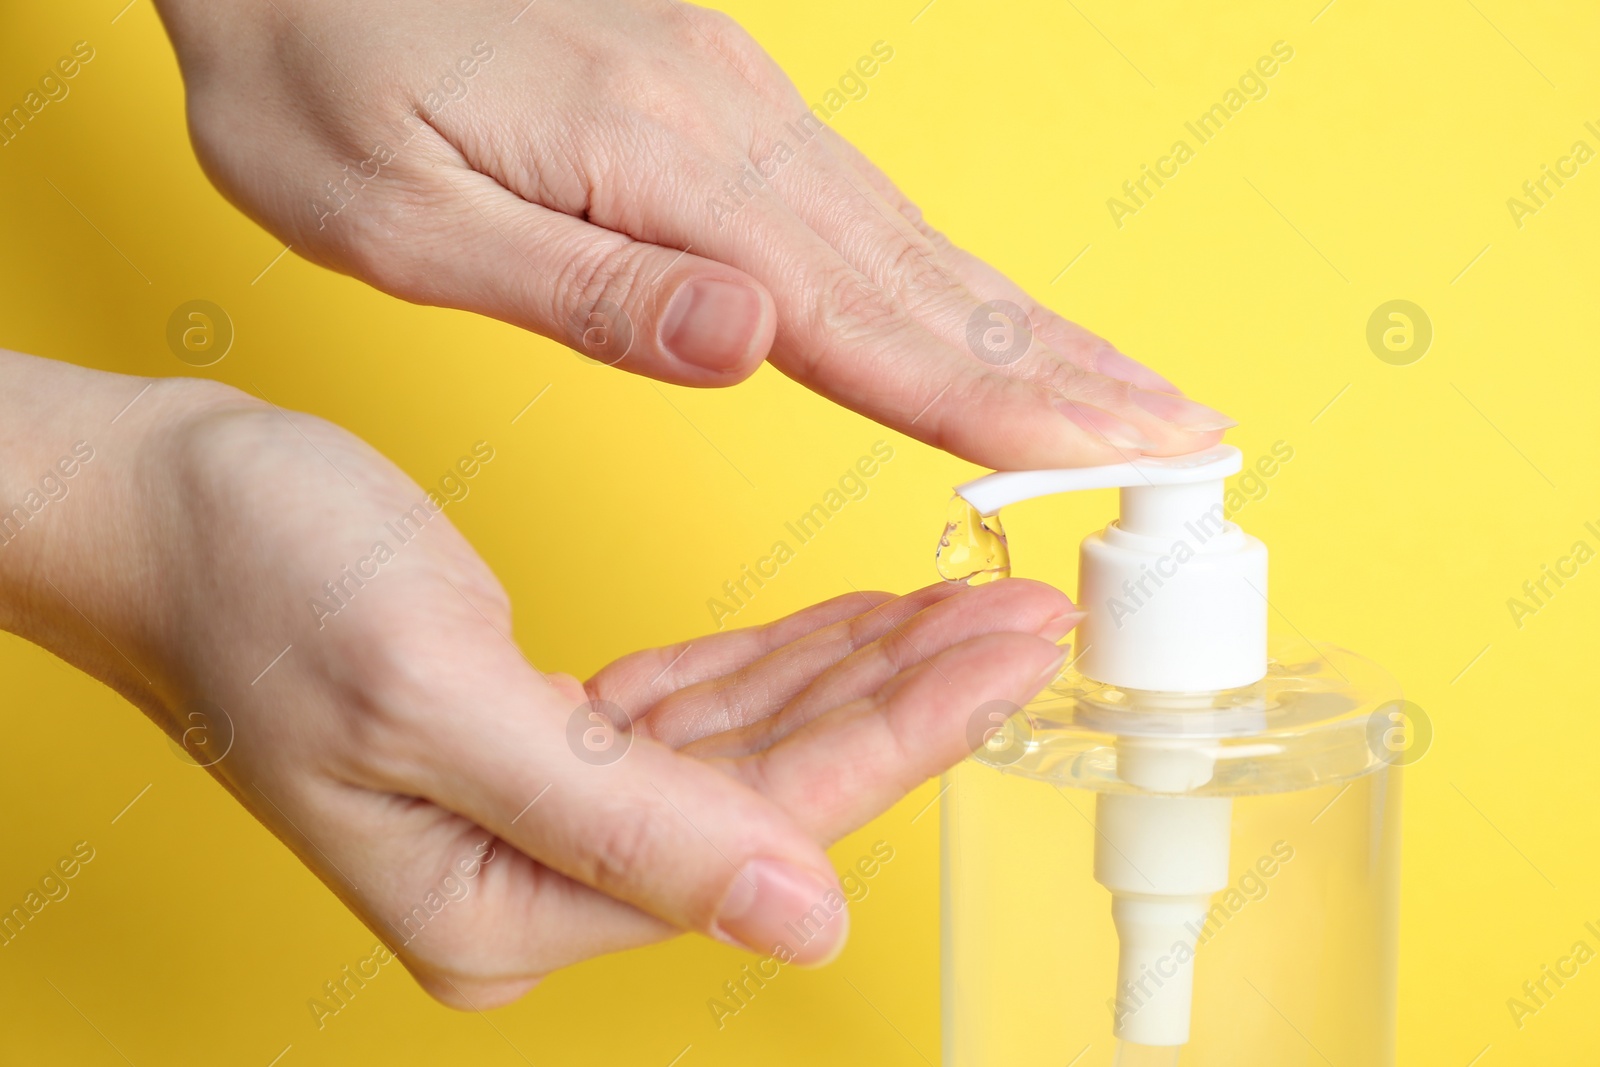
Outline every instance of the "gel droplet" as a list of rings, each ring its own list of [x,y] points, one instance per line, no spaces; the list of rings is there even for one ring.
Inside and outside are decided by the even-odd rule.
[[[947,581],[976,585],[1010,577],[1009,549],[999,515],[984,516],[957,494],[951,498],[947,511],[945,525],[936,550],[936,566],[939,574]]]

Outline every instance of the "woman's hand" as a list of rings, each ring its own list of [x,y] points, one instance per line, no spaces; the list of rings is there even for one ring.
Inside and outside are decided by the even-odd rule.
[[[685,385],[722,386],[742,380],[765,358],[811,389],[887,425],[986,466],[1021,468],[1105,463],[1139,452],[1174,455],[1211,445],[1232,420],[1183,396],[1165,379],[1035,302],[1005,276],[945,240],[877,168],[825,125],[843,91],[813,107],[745,31],[724,15],[671,0],[273,0],[157,0],[186,77],[191,135],[203,166],[225,195],[300,254],[409,300],[473,310],[541,333],[618,368]],[[893,47],[879,41],[840,80],[846,90],[892,74]]]
[[[129,379],[5,353],[0,355],[0,501],[27,500],[38,471],[57,471],[40,507],[0,544],[0,622],[104,680],[135,701],[328,884],[441,1001],[479,1008],[517,998],[553,968],[690,929],[803,963],[824,963],[842,946],[848,917],[824,848],[968,753],[968,720],[986,701],[1027,701],[1061,664],[1057,641],[1078,618],[1063,594],[1019,579],[973,588],[937,586],[902,597],[854,593],[761,628],[719,634],[617,660],[586,683],[535,670],[512,640],[510,603],[493,575],[420,488],[360,440],[318,418],[282,411],[210,382]],[[70,478],[59,474],[58,456],[79,456]],[[531,604],[528,611],[554,616],[560,604]]]

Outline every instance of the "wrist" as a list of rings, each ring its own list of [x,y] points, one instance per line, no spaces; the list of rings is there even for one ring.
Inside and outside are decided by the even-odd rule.
[[[112,687],[152,714],[161,706],[164,689],[157,652],[163,603],[174,578],[159,569],[163,524],[183,501],[174,479],[186,429],[196,418],[229,405],[260,405],[229,387],[195,379],[150,379],[113,374],[7,352],[0,354],[0,502],[0,627],[44,647]]]

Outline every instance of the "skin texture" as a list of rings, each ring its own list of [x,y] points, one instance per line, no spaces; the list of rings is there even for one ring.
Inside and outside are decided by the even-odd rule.
[[[585,682],[535,669],[512,639],[511,604],[494,575],[412,480],[351,434],[312,416],[283,411],[214,382],[129,378],[0,351],[0,507],[44,486],[50,499],[0,535],[0,623],[104,681],[141,708],[294,852],[395,952],[428,992],[453,1007],[480,1009],[514,1000],[556,967],[694,930],[768,954],[782,945],[799,964],[825,963],[844,943],[848,913],[825,908],[839,886],[823,849],[968,753],[971,716],[990,700],[1027,701],[1060,667],[1058,641],[1079,618],[1061,592],[1024,580],[839,597],[776,623],[622,657]],[[583,737],[613,707],[632,727],[622,758],[597,762]],[[332,613],[310,607],[349,568],[369,574]],[[93,452],[67,476],[50,475],[81,441]],[[380,538],[395,551],[382,565],[359,565]]]
[[[1164,378],[1036,302],[995,269],[949,243],[867,158],[819,122],[774,61],[729,17],[673,0],[271,0],[157,0],[186,78],[191,136],[204,169],[228,198],[301,255],[408,300],[478,311],[550,337],[620,369],[690,386],[734,385],[765,360],[810,389],[896,429],[988,467],[1025,468],[1101,464],[1141,453],[1175,455],[1212,445],[1232,420],[1183,396]],[[1012,324],[984,305],[999,299],[1019,308]],[[869,58],[892,72],[892,47]]]

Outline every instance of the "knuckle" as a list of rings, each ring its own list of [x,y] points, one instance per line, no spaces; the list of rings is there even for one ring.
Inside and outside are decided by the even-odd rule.
[[[897,628],[895,632],[887,635],[887,639],[877,643],[875,651],[877,657],[891,677],[926,660],[912,636],[905,629]]]
[[[898,623],[893,612],[866,611],[851,617],[844,621],[842,631],[842,649],[845,655],[850,655],[868,647],[879,643],[883,624],[886,619],[892,624]]]
[[[957,251],[953,244],[944,233],[926,221],[924,214],[918,205],[902,196],[896,198],[896,210],[921,236],[937,253],[951,253]]]
[[[569,344],[575,349],[609,365],[628,355],[634,337],[634,325],[628,308],[638,302],[634,292],[640,286],[647,252],[644,246],[623,241],[608,250],[576,255],[563,269],[556,282],[557,292],[565,294],[558,315],[564,315]]]
[[[594,145],[587,156],[606,161],[600,169],[610,173],[612,181],[595,180],[595,197],[603,197],[611,188],[618,192],[642,183],[663,182],[687,150],[715,158],[725,155],[730,147],[745,142],[746,120],[739,110],[722,106],[701,70],[727,68],[729,61],[710,51],[703,40],[696,37],[692,58],[678,57],[671,60],[632,59],[620,62],[607,76],[603,92],[614,105],[606,112],[613,143]],[[661,163],[652,173],[638,173],[637,160],[641,158]]]
[[[1046,352],[1041,358],[1029,360],[1026,379],[1053,394],[1070,396],[1099,405],[1126,400],[1128,384],[1096,375],[1071,362],[1058,358]]]
[[[513,613],[513,602],[504,585],[492,571],[474,561],[474,565],[462,569],[464,573],[458,571],[451,580],[461,594],[483,619],[492,620],[494,627],[502,632],[510,632]]]
[[[586,877],[582,879],[605,893],[637,885],[642,872],[647,870],[657,844],[669,839],[661,815],[651,807],[642,810],[618,811],[605,818],[587,834]]]
[[[742,27],[733,17],[718,9],[696,6],[683,5],[682,9],[689,12],[702,32],[715,38],[719,38],[731,35],[745,35]]]
[[[875,624],[863,621],[858,625],[853,619],[850,630],[851,660],[863,672],[865,676],[888,679],[926,659],[918,650],[912,634],[917,630],[916,619],[887,618]],[[887,622],[893,628],[884,632],[883,622]]]
[[[1039,320],[1039,335],[1051,348],[1078,366],[1092,370],[1098,366],[1098,359],[1103,353],[1116,351],[1115,346],[1091,332],[1052,313],[1046,309],[1041,308],[1035,317]]]
[[[950,294],[959,291],[961,286],[939,263],[934,248],[920,241],[905,241],[896,248],[888,265],[888,276],[894,280],[895,291],[905,293],[915,293],[924,298]]]
[[[926,222],[919,208],[908,202],[900,211],[937,253],[945,255],[957,255],[960,251],[941,230]]]
[[[899,213],[914,227],[925,236],[932,238],[937,235],[937,231],[926,222],[922,211],[918,205],[907,199],[902,199],[897,206]]]
[[[732,73],[747,85],[741,88],[754,87],[765,99],[790,101],[799,98],[791,83],[761,45],[736,19],[722,11],[685,5],[678,6],[690,16],[683,22],[687,54],[702,57],[704,61],[732,68]]]
[[[726,56],[753,78],[770,84],[773,80],[771,76],[772,70],[766,52],[741,24],[724,12],[711,12],[711,42],[718,52]]]
[[[557,278],[557,289],[564,294],[575,320],[581,322],[601,301],[608,300],[620,306],[626,302],[640,275],[643,249],[631,243],[619,242],[612,247],[602,250],[591,250],[574,256],[563,268]]]
[[[678,5],[688,16],[684,23],[689,43],[702,48],[708,47],[719,52],[731,50],[745,50],[755,46],[755,42],[735,18],[720,10],[698,6]]]
[[[817,303],[819,320],[818,326],[826,335],[848,342],[879,337],[896,332],[910,325],[909,313],[883,289],[853,269],[845,268],[827,281]]]
[[[619,58],[609,64],[603,76],[606,95],[626,112],[648,115],[663,119],[669,116],[693,113],[706,105],[693,82],[680,76],[660,59],[635,56]]]

